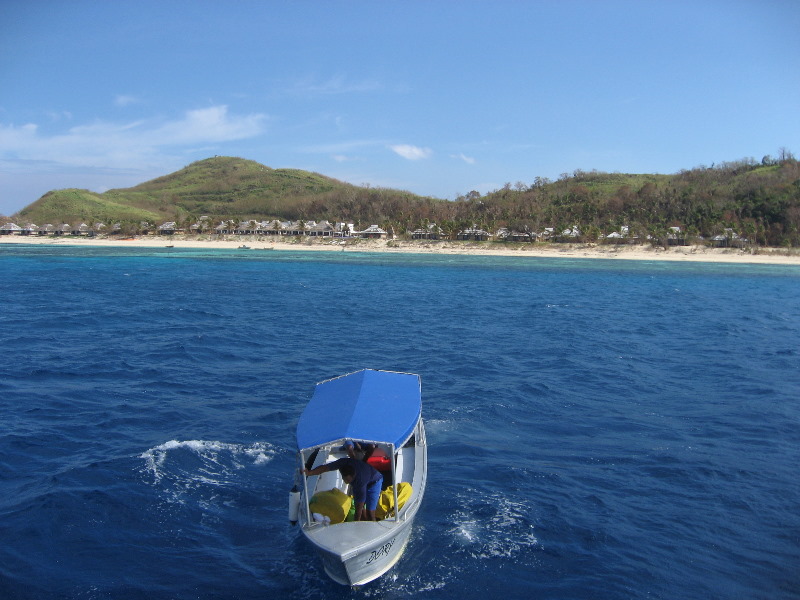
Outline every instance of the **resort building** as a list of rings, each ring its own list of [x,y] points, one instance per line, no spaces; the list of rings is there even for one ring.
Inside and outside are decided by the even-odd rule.
[[[504,227],[499,229],[495,235],[496,239],[500,241],[527,242],[532,242],[536,241],[537,235],[532,232],[524,232],[514,231]]]
[[[362,238],[373,239],[385,239],[388,237],[388,233],[377,225],[373,224],[366,229],[360,232],[358,232],[358,236]]]
[[[415,230],[411,233],[412,239],[419,239],[440,240],[444,235],[443,230],[434,223],[430,223],[424,228],[420,228]]]
[[[581,240],[582,233],[576,224],[572,228],[568,228],[562,231],[555,241],[560,242],[576,242]]]
[[[621,226],[619,231],[615,231],[605,236],[604,240],[605,239],[607,243],[618,244],[624,244],[632,242],[635,238],[631,238],[630,235],[629,226],[625,225]]]
[[[673,246],[683,246],[687,245],[685,234],[682,232],[681,227],[674,226],[669,228],[670,230],[667,236],[667,241],[668,245]]]
[[[3,224],[0,228],[0,235],[10,235],[14,234],[19,235],[21,234],[22,228],[14,223],[10,222]]]
[[[748,242],[748,240],[739,236],[732,228],[725,228],[724,233],[715,236],[711,238],[712,246],[721,248],[732,247],[743,248]]]
[[[474,226],[458,232],[456,236],[457,240],[464,240],[485,241],[492,237],[490,233],[473,225]]]

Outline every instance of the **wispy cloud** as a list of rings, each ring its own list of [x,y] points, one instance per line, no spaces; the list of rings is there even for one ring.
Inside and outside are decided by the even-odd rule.
[[[472,165],[476,163],[475,158],[467,156],[462,153],[457,154],[451,155],[450,154],[451,158],[459,159],[463,161],[468,164]]]
[[[67,121],[72,120],[73,116],[71,112],[67,111],[47,111],[46,114],[50,121],[55,123],[66,120]]]
[[[141,102],[140,98],[130,95],[121,95],[123,94],[115,96],[114,104],[119,107],[125,107],[133,104],[137,104]]]
[[[222,105],[188,111],[179,119],[168,121],[144,120],[122,123],[102,121],[77,126],[56,135],[42,135],[36,123],[17,126],[0,124],[0,159],[17,161],[42,160],[70,166],[88,166],[106,168],[132,168],[157,164],[167,153],[198,145],[209,145],[255,137],[263,133],[268,116],[261,114],[239,115],[229,114],[227,106]]]
[[[350,153],[365,149],[365,148],[385,146],[386,140],[355,139],[353,140],[347,140],[325,144],[319,144],[300,147],[298,151],[315,154],[346,155]]]
[[[399,145],[391,145],[389,148],[398,155],[408,160],[420,160],[429,158],[433,153],[431,149],[410,145],[403,144]]]
[[[374,92],[382,89],[382,85],[378,81],[368,79],[356,81],[349,80],[343,75],[336,75],[322,80],[310,77],[298,81],[289,87],[289,92],[293,94],[306,95],[335,95]]]
[[[227,106],[223,105],[188,111],[183,119],[166,123],[150,132],[150,138],[154,144],[170,145],[192,143],[222,142],[250,138],[261,134],[264,129],[264,124],[267,118],[265,114],[256,114],[241,116],[229,116]]]

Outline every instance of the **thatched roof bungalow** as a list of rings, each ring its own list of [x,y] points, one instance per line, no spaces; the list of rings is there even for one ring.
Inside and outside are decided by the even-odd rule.
[[[485,241],[492,237],[492,234],[482,229],[473,226],[472,228],[468,228],[457,233],[456,239],[460,240],[464,240]]]
[[[742,248],[747,244],[748,240],[739,236],[732,228],[726,228],[724,233],[715,236],[711,238],[712,246],[722,248],[731,247]]]
[[[20,235],[22,231],[22,227],[19,226],[12,222],[11,222],[0,225],[0,235],[11,235],[13,234]]]
[[[555,239],[556,242],[565,242],[570,243],[577,242],[581,241],[582,233],[577,225],[562,231]]]
[[[373,239],[384,239],[388,237],[388,233],[377,225],[373,224],[366,229],[358,233],[358,236],[362,238]]]
[[[335,232],[334,226],[332,225],[326,220],[315,224],[308,229],[308,235],[314,237],[333,237]]]
[[[442,238],[444,234],[443,230],[434,223],[429,223],[427,227],[414,230],[411,234],[412,239],[422,239],[437,240]]]
[[[158,233],[161,235],[171,235],[175,234],[178,230],[176,222],[166,222],[158,227]]]
[[[667,235],[667,242],[669,246],[683,246],[687,245],[686,237],[681,228],[681,227],[673,226],[675,227],[669,227],[670,231]]]
[[[496,239],[500,241],[527,242],[532,242],[536,241],[536,234],[532,232],[522,232],[514,230],[510,230],[504,227],[498,230],[495,235]]]

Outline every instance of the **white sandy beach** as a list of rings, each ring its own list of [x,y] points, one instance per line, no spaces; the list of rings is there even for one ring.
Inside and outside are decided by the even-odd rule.
[[[163,247],[209,249],[237,249],[244,245],[253,250],[362,252],[415,253],[454,255],[478,255],[528,257],[553,257],[629,260],[644,260],[785,265],[800,265],[800,250],[759,248],[756,253],[735,248],[709,248],[702,246],[671,247],[666,250],[649,246],[538,243],[529,245],[488,242],[356,239],[348,241],[313,238],[299,241],[295,238],[244,236],[228,236],[222,239],[194,236],[141,236],[131,239],[96,237],[91,238],[71,237],[52,237],[0,235],[0,244],[26,244],[71,245],[107,247]]]

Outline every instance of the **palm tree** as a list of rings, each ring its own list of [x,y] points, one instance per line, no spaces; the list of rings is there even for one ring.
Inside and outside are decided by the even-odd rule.
[[[756,224],[751,220],[749,220],[744,223],[744,231],[747,238],[747,242],[750,247],[751,253],[755,254],[757,249],[756,228]]]

